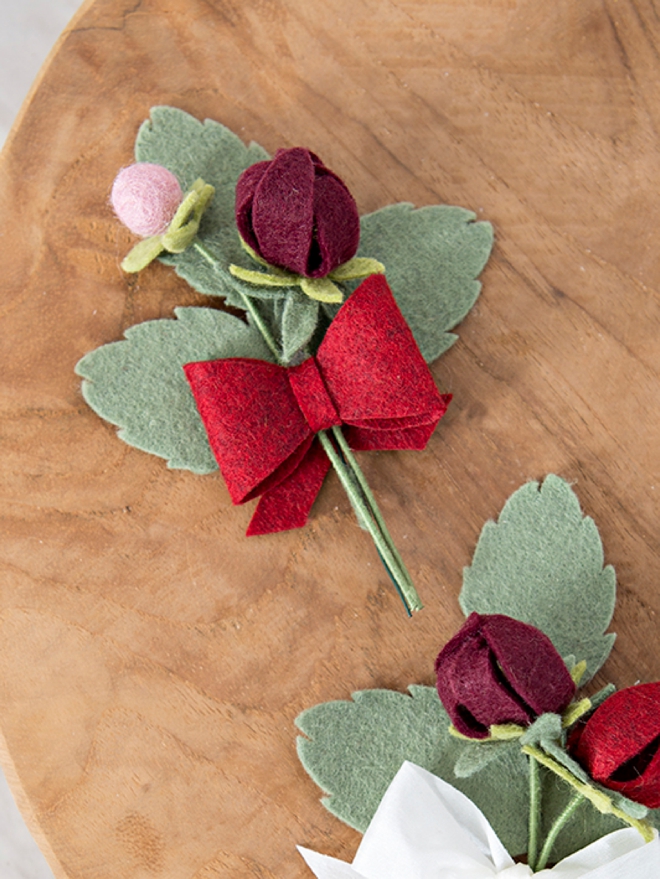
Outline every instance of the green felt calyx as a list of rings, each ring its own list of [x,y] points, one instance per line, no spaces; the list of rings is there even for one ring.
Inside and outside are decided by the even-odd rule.
[[[241,241],[242,247],[255,262],[268,269],[267,272],[251,270],[230,263],[229,270],[234,277],[257,287],[299,287],[306,296],[317,301],[332,304],[342,303],[344,297],[342,291],[335,282],[363,279],[373,274],[381,274],[385,272],[385,266],[374,258],[354,257],[330,272],[327,276],[320,278],[311,278],[291,272],[269,264],[250,247],[242,238]]]
[[[141,241],[133,248],[121,263],[122,270],[133,274],[143,269],[163,252],[178,254],[186,250],[192,243],[198,232],[201,219],[215,192],[215,188],[198,178],[186,194],[168,227],[164,233],[152,236]]]

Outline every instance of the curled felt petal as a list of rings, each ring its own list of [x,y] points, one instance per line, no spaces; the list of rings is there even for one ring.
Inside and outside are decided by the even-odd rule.
[[[569,744],[574,757],[584,766],[592,777],[603,786],[621,793],[630,799],[652,808],[660,808],[660,683],[649,683],[632,687],[616,692],[601,704]]]
[[[316,245],[309,254],[306,274],[311,277],[323,277],[335,268],[350,260],[356,252],[359,244],[359,217],[355,202],[345,185],[334,174],[323,174],[316,179],[314,191],[314,218],[316,237]]]
[[[437,689],[441,700],[458,732],[472,738],[486,738],[491,726],[512,723],[528,726],[538,716],[546,712],[559,713],[569,704],[575,692],[575,685],[562,659],[547,636],[536,628],[504,615],[482,615],[472,613],[462,628],[445,646],[436,659]]]
[[[252,207],[256,188],[268,168],[270,161],[261,161],[247,168],[240,176],[236,185],[235,208],[235,215],[238,231],[243,242],[248,245],[250,249],[256,252],[258,245],[252,225]]]
[[[300,147],[289,150],[278,151],[256,188],[252,209],[252,223],[260,255],[270,263],[283,266],[299,274],[307,274],[307,264],[313,238],[313,223],[314,185],[315,167],[308,152]]]
[[[129,230],[143,238],[157,235],[165,231],[175,214],[183,198],[183,193],[178,180],[169,170],[159,165],[148,163],[136,163],[121,170],[114,181],[110,198],[113,209],[118,218]]]

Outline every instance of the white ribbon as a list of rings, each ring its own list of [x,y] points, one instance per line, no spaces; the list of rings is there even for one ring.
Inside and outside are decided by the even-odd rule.
[[[657,832],[652,842],[646,843],[635,829],[627,828],[613,832],[563,860],[554,867],[534,874],[528,866],[514,863],[483,814],[470,799],[446,782],[414,764],[405,762],[395,777],[382,800],[351,864],[299,847],[299,851],[318,879],[494,879],[527,879],[531,876],[563,879],[660,879],[660,842]]]

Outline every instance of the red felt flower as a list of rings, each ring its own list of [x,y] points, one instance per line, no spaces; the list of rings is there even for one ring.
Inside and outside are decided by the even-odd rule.
[[[359,244],[360,226],[356,203],[343,181],[327,168],[315,154],[304,148],[298,147],[277,151],[273,159],[252,165],[238,179],[236,190],[236,223],[242,239],[267,262],[310,278],[322,278],[355,255]]]
[[[594,780],[606,787],[621,793],[630,799],[652,808],[660,808],[660,682],[634,686],[614,693],[597,709],[568,744],[573,755],[587,770]]]
[[[456,729],[470,738],[487,738],[490,725],[509,723],[528,725],[539,715],[548,712],[558,713],[567,707],[575,692],[575,685],[565,664],[548,637],[537,628],[504,615],[481,615],[473,612],[459,631],[443,648],[436,659],[437,688],[440,698]]]

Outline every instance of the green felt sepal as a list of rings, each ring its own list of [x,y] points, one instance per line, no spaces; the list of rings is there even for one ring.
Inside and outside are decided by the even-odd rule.
[[[162,240],[163,235],[157,235],[142,240],[135,245],[121,263],[121,268],[128,273],[136,273],[142,270],[161,254],[164,250],[164,246]]]
[[[256,271],[232,264],[229,269],[232,276],[255,287],[275,288],[298,287],[307,296],[315,301],[330,304],[337,304],[343,302],[344,294],[335,282],[346,282],[367,277],[373,274],[380,274],[384,272],[384,266],[376,260],[364,258],[354,258],[341,265],[322,278],[309,278],[269,264],[241,238],[242,249],[257,263],[268,270],[264,272]]]

